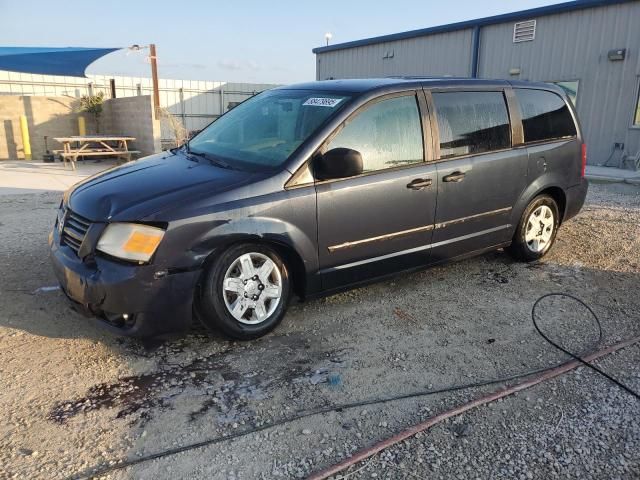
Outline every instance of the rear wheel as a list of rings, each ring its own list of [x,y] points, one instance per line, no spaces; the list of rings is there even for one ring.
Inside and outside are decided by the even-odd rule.
[[[202,322],[208,327],[219,330],[231,337],[243,340],[256,338],[267,333],[277,326],[285,315],[290,293],[290,285],[287,267],[279,256],[272,248],[259,244],[242,244],[231,247],[220,255],[206,271],[200,295],[198,312]]]
[[[514,236],[512,244],[508,250],[516,259],[527,261],[533,261],[543,257],[549,251],[555,240],[559,223],[559,212],[557,204],[551,196],[547,195],[540,195],[532,200],[525,210],[520,221]]]

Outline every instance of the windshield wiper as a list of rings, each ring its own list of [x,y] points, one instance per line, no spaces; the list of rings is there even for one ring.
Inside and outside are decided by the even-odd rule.
[[[209,161],[212,165],[227,169],[232,169],[231,165],[221,159],[215,158],[208,154],[204,152],[199,152],[193,151],[189,149],[188,153],[195,156],[203,158]]]
[[[214,158],[208,154],[204,152],[194,151],[190,149],[188,143],[184,145],[184,153],[186,154],[187,158],[193,161],[197,161],[194,157],[202,158],[206,160],[211,164],[217,166],[221,168],[230,169],[234,168],[226,162],[218,158]]]
[[[182,150],[188,160],[195,162],[199,162],[198,161],[195,157],[194,153],[190,150],[188,142],[187,143],[181,146],[176,148],[176,152],[178,150]]]

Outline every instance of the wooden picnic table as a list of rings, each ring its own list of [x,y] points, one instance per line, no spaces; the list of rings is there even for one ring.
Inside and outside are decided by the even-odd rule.
[[[53,139],[63,144],[63,150],[54,150],[54,153],[59,153],[63,159],[66,168],[67,160],[71,165],[72,169],[75,170],[78,157],[95,156],[111,156],[119,158],[130,162],[132,154],[139,154],[140,152],[136,150],[129,150],[128,145],[128,141],[134,141],[136,137],[113,135],[86,135],[83,136],[57,137]]]

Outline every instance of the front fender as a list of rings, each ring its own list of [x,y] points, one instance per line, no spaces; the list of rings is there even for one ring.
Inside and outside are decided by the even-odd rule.
[[[253,241],[260,241],[278,245],[287,249],[287,253],[295,254],[307,284],[312,288],[311,282],[318,270],[317,231],[315,190],[311,187],[279,192],[248,199],[244,199],[215,206],[213,211],[171,222],[156,257],[159,263],[170,269],[197,269],[202,267],[207,259],[224,248],[234,243]]]
[[[241,218],[218,224],[213,228],[205,233],[195,242],[192,250],[194,257],[203,261],[213,252],[234,243],[253,241],[261,241],[281,245],[293,251],[303,262],[305,273],[312,273],[318,270],[318,258],[315,243],[306,232],[296,225],[279,219],[264,217],[250,217],[248,218]]]

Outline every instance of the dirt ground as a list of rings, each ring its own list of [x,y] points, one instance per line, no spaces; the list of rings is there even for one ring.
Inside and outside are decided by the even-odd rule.
[[[427,390],[436,391],[524,373],[561,362],[565,357],[539,338],[531,322],[531,307],[539,296],[551,292],[568,292],[586,301],[600,318],[604,333],[601,345],[608,345],[640,334],[640,190],[632,185],[592,185],[584,211],[561,228],[555,246],[542,263],[517,264],[501,251],[303,304],[295,303],[279,328],[265,338],[248,343],[232,342],[197,328],[184,337],[160,343],[143,343],[112,335],[73,311],[59,290],[46,288],[57,285],[49,264],[46,238],[55,218],[60,192],[0,196],[0,417],[0,478],[71,478],[91,476],[124,460],[141,462],[101,474],[105,478],[195,478],[228,479],[302,478],[413,424],[501,386],[475,387],[380,403],[375,400]],[[451,420],[379,454],[343,473],[350,478],[639,478],[640,474],[640,402],[588,369],[583,369]],[[567,299],[541,303],[540,324],[548,334],[576,352],[593,348],[598,340],[596,326],[584,308]],[[640,390],[640,347],[634,346],[597,363],[633,389]],[[181,447],[184,452],[152,459],[147,457]],[[282,422],[319,409],[324,412]]]

